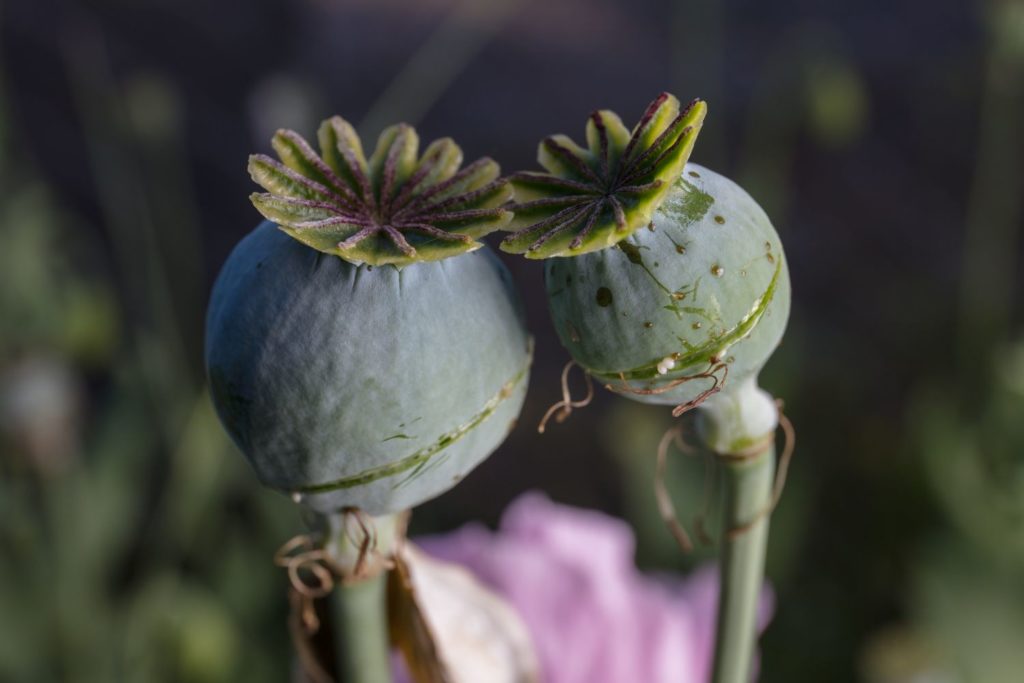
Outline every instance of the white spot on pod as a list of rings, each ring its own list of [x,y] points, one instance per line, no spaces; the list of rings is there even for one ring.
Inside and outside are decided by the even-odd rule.
[[[675,360],[672,356],[668,356],[663,359],[658,363],[657,367],[657,371],[659,375],[664,375],[670,370],[674,368],[676,364]]]
[[[298,504],[302,502],[303,496],[301,492],[296,491],[291,493],[291,498],[294,503]]]

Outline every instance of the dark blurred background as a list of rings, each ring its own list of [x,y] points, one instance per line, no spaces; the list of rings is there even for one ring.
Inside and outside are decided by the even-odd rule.
[[[289,666],[284,575],[270,563],[275,547],[303,528],[291,501],[262,488],[220,429],[205,393],[201,353],[204,309],[211,282],[232,246],[257,223],[245,160],[283,126],[312,137],[319,120],[337,112],[356,124],[365,140],[398,119],[416,124],[424,141],[452,134],[471,158],[490,154],[508,170],[533,167],[537,140],[559,130],[581,138],[585,116],[597,106],[617,110],[629,124],[660,90],[708,100],[710,113],[692,159],[739,181],[768,210],[786,246],[794,287],[793,313],[785,341],[762,376],[762,385],[785,401],[800,440],[786,494],[773,520],[768,572],[779,600],[776,617],[763,641],[763,682],[980,683],[1019,682],[1024,666],[1024,354],[1020,227],[1024,172],[1024,1],[903,0],[836,2],[725,0],[304,0],[261,2],[16,0],[0,14],[0,345],[0,681],[281,681]],[[640,567],[681,572],[713,557],[713,548],[684,558],[658,518],[651,489],[655,444],[672,421],[667,411],[606,394],[541,437],[533,427],[559,394],[558,375],[566,359],[547,318],[540,265],[506,258],[523,293],[538,351],[520,429],[459,487],[416,512],[413,533],[444,531],[474,518],[494,525],[505,505],[524,489],[541,488],[557,500],[627,517],[637,530]],[[703,474],[698,458],[672,461],[669,485],[686,520],[698,512]]]

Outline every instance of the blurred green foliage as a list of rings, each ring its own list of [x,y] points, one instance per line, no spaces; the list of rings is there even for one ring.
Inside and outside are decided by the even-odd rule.
[[[285,678],[289,660],[283,600],[283,579],[269,561],[276,546],[300,527],[291,503],[259,489],[217,423],[197,366],[171,377],[160,371],[181,362],[173,328],[167,337],[152,334],[152,320],[168,320],[180,296],[195,296],[196,282],[155,292],[143,271],[124,269],[120,279],[94,269],[96,253],[75,217],[65,213],[8,136],[0,142],[0,172],[11,193],[0,208],[4,237],[0,266],[0,681],[279,681]],[[137,86],[124,101],[155,97],[161,105],[145,104],[141,110],[161,113],[162,120],[137,121],[141,131],[166,131],[174,94],[152,82]],[[140,225],[123,188],[110,189],[111,222]],[[142,146],[123,143],[136,129],[114,128],[93,132],[94,137],[121,137],[123,153],[137,154]],[[147,314],[134,317],[113,292],[130,288]],[[159,158],[152,174],[137,179],[144,183],[163,183]],[[192,198],[163,196],[165,202],[186,206]],[[196,225],[182,224],[180,230],[195,232]],[[191,315],[202,315],[193,299]]]

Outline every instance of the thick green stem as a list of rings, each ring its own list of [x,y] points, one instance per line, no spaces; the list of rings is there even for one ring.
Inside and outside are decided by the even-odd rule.
[[[724,479],[724,501],[720,565],[720,587],[712,683],[750,683],[752,662],[757,634],[756,618],[760,591],[763,581],[769,522],[768,511],[772,501],[775,458],[771,438],[778,423],[778,411],[772,398],[751,379],[714,396],[702,405],[699,432],[707,447],[719,455]]]
[[[326,516],[325,520],[328,537],[326,549],[336,570],[348,580],[338,583],[331,594],[335,656],[337,668],[337,683],[391,683],[390,654],[387,612],[386,572],[381,561],[391,553],[403,526],[400,515],[370,517],[353,510],[343,510]]]
[[[331,595],[334,620],[335,648],[337,662],[337,683],[390,683],[391,679],[386,602],[386,572],[377,576],[349,585],[338,585]]]
[[[720,587],[712,683],[749,683],[757,630],[756,622],[759,594],[763,581],[769,522],[768,514],[763,514],[771,499],[774,468],[774,449],[770,449],[749,460],[723,463],[725,491],[720,566]],[[740,530],[731,539],[729,530]]]

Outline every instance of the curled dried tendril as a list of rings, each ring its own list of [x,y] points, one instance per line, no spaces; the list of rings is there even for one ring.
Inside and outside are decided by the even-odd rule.
[[[375,150],[368,160],[353,126],[337,115],[323,122],[318,132],[320,155],[294,131],[279,130],[271,140],[280,162],[260,153],[249,158],[249,173],[268,192],[251,194],[251,201],[260,212],[294,238],[322,252],[338,255],[353,263],[406,265],[413,262],[438,260],[480,248],[478,238],[506,225],[513,215],[502,206],[511,199],[511,189],[501,177],[498,163],[484,157],[461,169],[462,151],[449,137],[432,142],[420,156],[417,132],[406,124],[393,125],[381,133]]]
[[[630,133],[613,111],[601,110],[592,112],[586,126],[587,149],[580,147],[565,135],[550,136],[540,143],[537,162],[548,172],[520,172],[509,177],[515,193],[515,216],[505,229],[513,232],[500,243],[504,251],[521,254],[533,259],[577,255],[614,245],[651,221],[653,214],[682,172],[691,152],[706,112],[706,104],[698,98],[681,110],[679,100],[667,93],[662,93],[647,108],[640,120]]]
[[[561,378],[562,398],[548,409],[538,425],[538,433],[544,434],[548,422],[553,416],[558,423],[562,423],[567,419],[574,409],[585,407],[590,404],[594,396],[593,384],[589,374],[581,368],[587,389],[587,393],[582,400],[573,401],[568,384],[568,376],[571,369],[579,365],[574,361],[570,361],[564,366]]]
[[[694,549],[694,544],[688,532],[680,521],[665,482],[669,447],[674,444],[678,450],[687,455],[694,455],[696,451],[684,439],[683,426],[678,424],[669,428],[660,439],[657,451],[654,487],[659,513],[670,532],[683,552],[688,553]],[[783,431],[784,442],[777,466],[769,500],[749,521],[724,531],[725,540],[733,541],[751,530],[754,526],[774,512],[784,491],[796,443],[795,429],[783,409],[783,401],[777,400],[779,427]],[[762,455],[775,443],[776,433],[772,432],[742,451],[731,453],[704,452],[705,468],[703,503],[701,512],[694,518],[694,527],[702,543],[708,546],[713,542],[705,529],[705,522],[712,502],[715,477],[711,464],[714,459],[731,462],[749,461]]]
[[[713,355],[709,360],[707,369],[697,374],[681,376],[655,387],[645,388],[637,388],[631,386],[623,373],[619,373],[621,385],[606,384],[605,388],[615,393],[639,395],[657,395],[666,393],[685,383],[696,380],[707,379],[713,380],[711,386],[701,392],[692,399],[673,407],[672,417],[678,417],[698,407],[709,398],[723,389],[728,378],[729,368],[728,363]]]
[[[727,540],[734,540],[750,530],[759,522],[773,513],[779,502],[784,491],[790,465],[796,445],[796,434],[794,426],[783,410],[783,403],[780,399],[776,403],[779,419],[779,425],[784,435],[784,444],[782,452],[779,457],[771,494],[768,502],[752,519],[744,524],[727,530],[726,534]],[[716,454],[717,457],[734,460],[747,460],[758,456],[774,442],[774,433],[764,445],[756,445],[744,452],[730,455]]]
[[[670,444],[674,443],[681,452],[692,455],[693,450],[683,439],[683,433],[680,425],[675,425],[666,431],[659,442],[657,450],[656,467],[654,485],[655,496],[659,514],[683,552],[688,553],[693,551],[694,545],[689,533],[680,521],[665,482],[668,450]]]
[[[343,584],[355,583],[393,567],[393,558],[382,554],[377,548],[377,534],[372,522],[365,512],[357,508],[342,509],[346,539],[357,549],[358,556],[352,570],[346,571],[340,567],[324,546],[322,536],[303,534],[295,536],[280,547],[274,556],[274,564],[287,570],[290,585],[289,592],[290,613],[288,622],[293,644],[299,657],[301,667],[308,678],[316,683],[332,683],[333,679],[322,666],[313,648],[312,639],[320,630],[321,624],[315,602],[329,596],[339,581]]]

